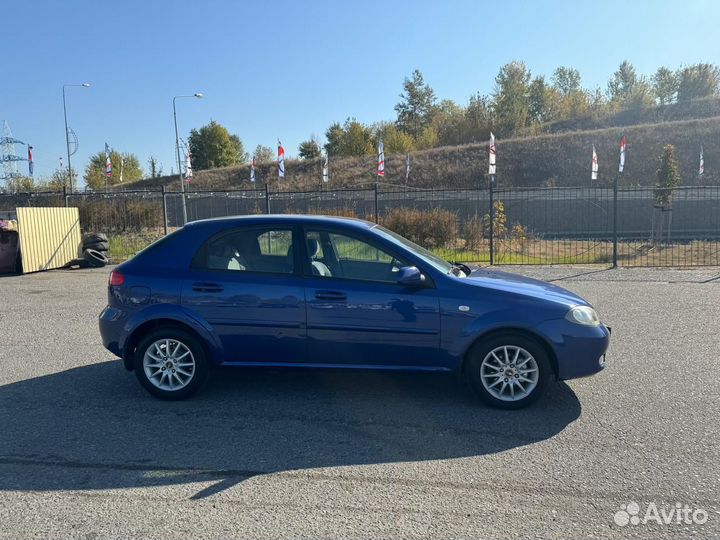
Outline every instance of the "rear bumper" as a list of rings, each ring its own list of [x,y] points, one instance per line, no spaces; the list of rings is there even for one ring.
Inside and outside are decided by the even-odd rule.
[[[119,309],[108,306],[106,306],[101,313],[99,317],[99,329],[102,340],[103,346],[108,350],[117,356],[122,357],[122,352],[119,339],[122,333],[123,326],[125,319],[124,313]]]

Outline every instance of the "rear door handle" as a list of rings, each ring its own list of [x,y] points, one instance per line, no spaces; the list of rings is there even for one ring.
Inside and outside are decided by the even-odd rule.
[[[317,299],[326,300],[343,301],[347,299],[347,294],[337,291],[330,291],[322,290],[315,293],[315,298]]]
[[[200,292],[221,292],[224,290],[222,285],[215,283],[195,282],[192,287],[193,291]]]

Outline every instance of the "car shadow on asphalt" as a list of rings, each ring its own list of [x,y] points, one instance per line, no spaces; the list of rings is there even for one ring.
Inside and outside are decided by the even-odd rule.
[[[322,474],[317,468],[437,460],[492,454],[542,441],[556,435],[581,415],[581,405],[573,391],[564,383],[555,384],[533,407],[518,411],[500,411],[481,405],[452,375],[286,370],[219,370],[198,396],[183,402],[164,402],[149,396],[118,361],[105,361],[0,387],[0,490],[88,490],[145,487],[197,482],[212,483],[192,497],[204,498],[257,475],[289,471]]]

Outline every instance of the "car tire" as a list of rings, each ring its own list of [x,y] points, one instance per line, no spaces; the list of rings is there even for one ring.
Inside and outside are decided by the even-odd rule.
[[[521,409],[535,402],[545,390],[552,376],[552,368],[546,349],[536,340],[523,334],[509,332],[494,335],[476,344],[469,353],[465,367],[465,377],[472,390],[482,401],[491,406],[502,409]]]
[[[83,249],[92,249],[97,251],[106,252],[109,250],[109,246],[108,242],[104,241],[96,241],[98,242],[87,243],[83,245]]]
[[[87,245],[99,242],[108,242],[108,236],[102,233],[87,233],[83,235],[82,240],[83,245]]]
[[[108,264],[108,260],[107,256],[103,253],[99,251],[91,249],[85,249],[83,252],[83,258],[89,262],[90,266],[98,268],[103,267]]]
[[[153,396],[166,400],[180,400],[190,397],[202,387],[208,376],[209,365],[206,353],[202,345],[194,335],[187,331],[172,325],[153,330],[141,339],[135,351],[134,371],[141,385]],[[169,344],[169,353],[166,352]]]

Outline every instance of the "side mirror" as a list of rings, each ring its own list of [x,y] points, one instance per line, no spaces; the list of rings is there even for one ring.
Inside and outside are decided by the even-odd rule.
[[[401,285],[417,287],[418,286],[423,286],[426,282],[426,278],[416,266],[407,266],[400,269],[397,281]]]

